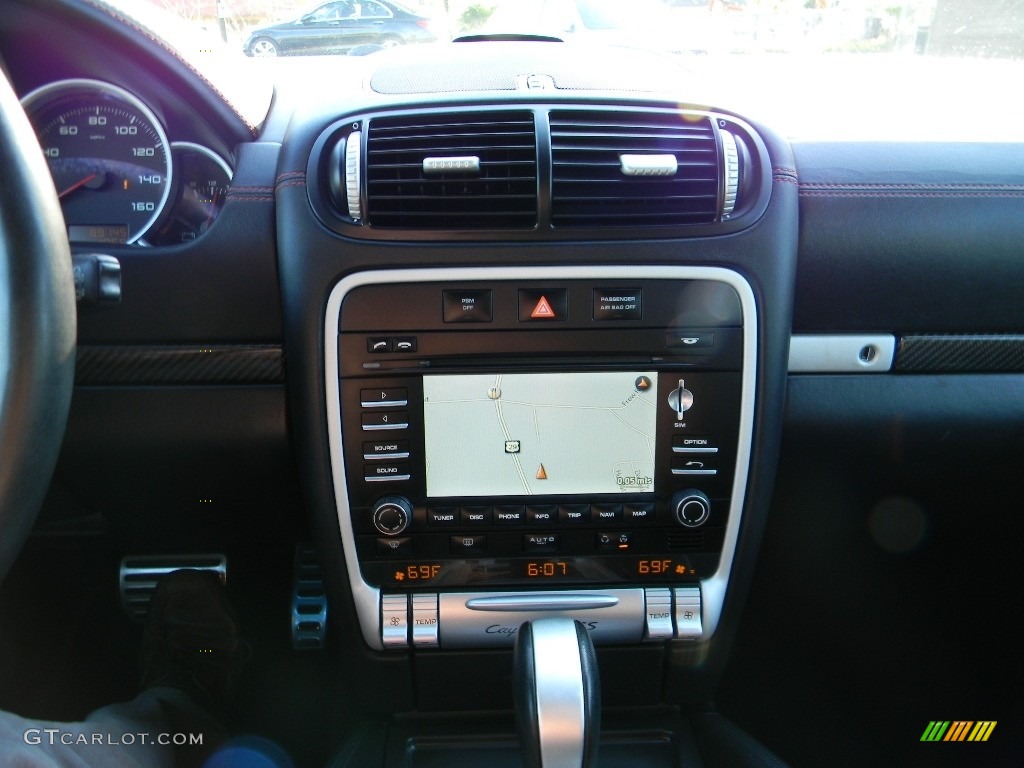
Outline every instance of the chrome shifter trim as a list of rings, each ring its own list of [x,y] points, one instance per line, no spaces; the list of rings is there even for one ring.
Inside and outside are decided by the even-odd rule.
[[[532,622],[535,694],[542,768],[578,768],[582,765],[586,730],[583,673],[579,644],[574,621],[568,618],[548,618]]]
[[[470,599],[465,604],[467,609],[481,611],[511,612],[526,611],[562,611],[596,609],[613,607],[619,604],[619,598],[613,594],[591,593],[584,592],[576,593],[543,593],[492,595]]]

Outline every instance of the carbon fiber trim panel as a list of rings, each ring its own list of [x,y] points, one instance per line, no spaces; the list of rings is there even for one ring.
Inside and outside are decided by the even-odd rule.
[[[956,372],[960,373],[1007,372],[1024,372],[1024,335],[921,335],[917,336],[906,336],[900,339],[894,368],[895,372],[918,373]]]
[[[229,345],[205,347],[191,346],[120,346],[78,346],[75,382],[77,386],[119,385],[238,384],[281,384],[285,381],[283,348],[279,345]]]

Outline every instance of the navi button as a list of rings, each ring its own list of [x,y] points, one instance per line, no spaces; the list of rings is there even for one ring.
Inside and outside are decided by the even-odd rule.
[[[622,521],[623,517],[623,509],[622,505],[616,504],[594,504],[591,508],[592,520],[596,523],[617,523]]]

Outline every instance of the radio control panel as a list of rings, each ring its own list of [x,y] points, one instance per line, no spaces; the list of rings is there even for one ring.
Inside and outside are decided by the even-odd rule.
[[[748,286],[732,272],[691,268],[603,269],[529,270],[529,280],[510,269],[387,272],[351,277],[332,293],[327,322],[328,413],[339,520],[353,589],[366,600],[364,635],[375,647],[398,646],[399,629],[384,634],[384,623],[418,600],[453,605],[445,596],[484,590],[490,595],[598,589],[632,595],[671,595],[726,580],[742,503],[751,437],[755,318]],[[665,629],[644,635],[645,607],[637,617],[641,640],[683,637]]]

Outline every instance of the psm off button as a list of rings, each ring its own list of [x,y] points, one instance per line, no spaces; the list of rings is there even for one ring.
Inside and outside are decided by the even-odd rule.
[[[642,292],[638,289],[595,289],[593,295],[593,317],[595,321],[628,320],[637,320],[642,319]]]
[[[480,323],[491,322],[493,317],[492,294],[491,290],[443,290],[443,319],[445,323]]]

